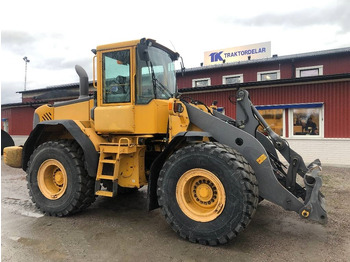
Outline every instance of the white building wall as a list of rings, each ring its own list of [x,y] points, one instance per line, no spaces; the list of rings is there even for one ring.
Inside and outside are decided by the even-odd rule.
[[[330,165],[342,166],[346,166],[350,167],[350,139],[298,139],[292,138],[294,139],[286,139],[292,149],[302,156],[306,165],[316,159],[320,159],[323,166]]]

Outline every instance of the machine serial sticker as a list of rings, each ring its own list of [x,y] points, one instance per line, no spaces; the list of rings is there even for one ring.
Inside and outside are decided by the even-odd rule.
[[[263,154],[258,158],[255,160],[259,163],[257,164],[262,164],[267,158],[268,157],[264,154]]]

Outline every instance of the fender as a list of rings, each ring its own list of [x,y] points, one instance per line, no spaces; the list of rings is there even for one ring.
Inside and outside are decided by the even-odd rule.
[[[84,153],[86,166],[89,176],[94,177],[96,176],[98,161],[99,156],[93,144],[87,136],[83,132],[77,124],[72,120],[54,120],[50,121],[44,121],[37,124],[30,134],[24,145],[23,149],[22,158],[22,169],[26,171],[30,157],[37,146],[38,146],[46,141],[51,140],[51,134],[57,130],[66,130],[76,141],[80,146]]]

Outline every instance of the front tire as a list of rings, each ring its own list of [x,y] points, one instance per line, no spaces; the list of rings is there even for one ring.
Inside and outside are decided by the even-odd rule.
[[[54,216],[66,216],[75,213],[84,209],[91,205],[95,201],[94,188],[94,179],[89,177],[84,167],[83,153],[77,143],[72,140],[62,140],[58,141],[51,141],[41,144],[33,153],[28,164],[27,173],[27,178],[29,193],[33,201],[40,210],[47,215]]]
[[[224,244],[232,239],[248,225],[257,208],[259,195],[257,181],[253,171],[248,162],[236,151],[219,143],[200,143],[182,148],[173,154],[165,163],[160,173],[158,181],[158,202],[167,221],[180,236],[192,242],[208,245]]]

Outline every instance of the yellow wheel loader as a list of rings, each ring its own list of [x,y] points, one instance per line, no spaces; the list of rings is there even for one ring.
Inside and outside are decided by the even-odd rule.
[[[180,56],[152,39],[139,40],[99,46],[94,51],[94,75],[93,84],[96,89],[93,96],[89,96],[87,75],[83,68],[75,66],[80,79],[80,95],[77,99],[39,107],[34,113],[34,128],[22,150],[6,147],[7,156],[13,149],[22,154],[20,166],[26,171],[29,191],[32,200],[43,213],[52,216],[65,216],[81,211],[91,205],[97,196],[115,197],[122,192],[136,190],[147,185],[149,211],[160,207],[169,225],[182,237],[192,242],[208,245],[224,244],[232,239],[248,225],[254,214],[260,200],[265,199],[286,209],[297,212],[302,218],[327,223],[323,194],[319,191],[322,183],[319,173],[321,166],[319,159],[306,166],[301,156],[292,150],[286,141],[274,133],[253,105],[246,90],[238,90],[235,99],[237,116],[233,119],[218,112],[214,106],[208,106],[198,101],[182,98],[176,89],[176,77],[174,63]],[[277,149],[290,165],[285,166],[280,160]],[[296,183],[296,175],[303,177],[304,185]],[[263,127],[268,136],[256,131],[259,125]]]

